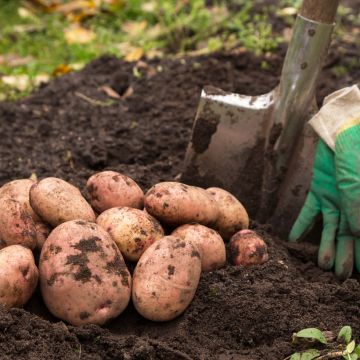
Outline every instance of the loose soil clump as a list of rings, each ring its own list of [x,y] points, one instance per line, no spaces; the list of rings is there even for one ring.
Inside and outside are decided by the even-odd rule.
[[[68,74],[45,85],[29,97],[14,103],[1,103],[0,185],[15,178],[27,178],[34,172],[38,177],[55,176],[71,182],[85,191],[86,179],[96,171],[107,169],[122,172],[132,177],[146,190],[156,182],[174,179],[180,172],[201,89],[207,83],[225,90],[254,95],[267,92],[277,84],[284,54],[284,50],[266,59],[270,67],[261,71],[261,64],[265,59],[245,53],[229,55],[219,54],[204,57],[153,61],[148,64],[156,72],[140,67],[141,77],[134,75],[134,64],[122,62],[113,57],[103,57],[91,63],[81,72]],[[265,265],[247,268],[228,265],[220,270],[203,274],[193,302],[181,317],[166,323],[153,323],[142,318],[130,303],[126,311],[104,328],[96,326],[72,327],[60,322],[49,314],[41,300],[39,293],[35,294],[25,309],[0,310],[0,359],[110,359],[239,359],[246,360],[269,359],[282,359],[292,353],[291,334],[305,327],[318,327],[324,330],[337,330],[343,325],[351,325],[356,337],[360,337],[360,287],[357,279],[353,278],[341,283],[329,272],[323,272],[316,267],[311,256],[288,249],[285,243],[273,236],[270,226],[261,226],[253,222],[251,227],[263,234],[268,247],[270,260]],[[319,104],[324,96],[341,87],[356,83],[360,78],[360,68],[351,68],[348,74],[338,79],[333,70],[334,66],[350,63],[355,56],[359,58],[359,50],[350,47],[339,57],[334,46],[320,79],[317,93]],[[121,99],[109,99],[103,90],[102,86],[109,86],[123,95],[130,86],[134,94]]]

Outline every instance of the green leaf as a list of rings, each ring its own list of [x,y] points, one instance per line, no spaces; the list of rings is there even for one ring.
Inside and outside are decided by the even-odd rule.
[[[360,344],[358,344],[354,350],[354,353],[358,355],[359,357],[360,355]]]
[[[354,350],[355,348],[355,340],[352,341],[347,345],[346,350],[350,355]]]
[[[354,353],[350,353],[352,354],[343,355],[343,358],[347,360],[358,360],[358,355]]]
[[[351,341],[352,331],[351,327],[349,326],[345,326],[339,331],[338,338],[336,339],[341,340],[342,337],[346,343],[347,344]]]
[[[318,350],[314,349],[310,349],[305,352],[302,353],[301,356],[300,360],[312,360],[321,355],[321,354]]]
[[[324,335],[319,329],[315,328],[308,328],[300,331],[295,335],[298,337],[303,338],[307,338],[314,339],[318,341],[323,344],[327,344],[327,341]]]
[[[292,354],[292,355],[290,359],[291,360],[301,360],[301,354],[299,353],[296,353]]]

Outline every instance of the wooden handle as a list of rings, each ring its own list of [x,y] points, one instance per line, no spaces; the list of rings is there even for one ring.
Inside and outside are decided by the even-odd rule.
[[[339,3],[340,0],[304,0],[299,14],[308,19],[318,22],[332,24],[335,20],[336,14]]]

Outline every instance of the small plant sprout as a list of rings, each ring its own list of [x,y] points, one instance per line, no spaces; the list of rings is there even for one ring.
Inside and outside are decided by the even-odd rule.
[[[294,334],[292,341],[294,345],[300,345],[304,349],[285,358],[284,360],[323,360],[336,359],[355,360],[360,359],[360,344],[356,344],[355,339],[352,338],[352,330],[350,326],[343,326],[336,337],[331,331],[324,332],[316,328],[310,328],[304,329]]]

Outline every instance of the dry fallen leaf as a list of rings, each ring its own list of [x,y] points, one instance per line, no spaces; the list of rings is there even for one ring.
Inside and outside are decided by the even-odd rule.
[[[30,11],[30,10],[23,7],[19,7],[17,10],[19,16],[24,19],[31,19],[33,20],[38,18]]]
[[[65,15],[69,14],[73,12],[86,12],[95,13],[97,5],[96,5],[95,1],[78,0],[76,1],[72,1],[65,3],[56,5],[53,9],[54,13],[55,12],[61,13]]]
[[[121,97],[115,90],[108,86],[102,86],[100,89],[106,93],[106,95],[112,98],[119,99],[121,99]]]
[[[297,14],[297,9],[294,7],[286,7],[277,11],[277,15],[283,17],[292,16],[296,14]]]
[[[30,85],[30,80],[28,76],[23,74],[22,75],[18,75],[2,76],[0,81],[4,84],[16,89],[20,91],[25,91]]]
[[[33,85],[38,86],[43,83],[46,83],[50,81],[50,76],[47,74],[43,73],[35,76],[32,80]]]
[[[133,95],[134,91],[133,87],[131,86],[130,85],[122,96],[122,99],[126,99]]]
[[[34,181],[38,181],[38,178],[36,173],[35,172],[31,173],[31,174],[29,178],[30,179]]]
[[[134,48],[133,50],[124,57],[124,60],[128,62],[138,61],[144,54],[144,52],[142,48]]]
[[[147,26],[148,22],[145,20],[142,21],[138,22],[133,21],[125,22],[122,26],[122,30],[127,33],[130,37],[136,37],[139,35],[141,35]]]
[[[66,42],[69,44],[85,44],[90,42],[94,40],[96,36],[96,34],[91,30],[85,28],[79,25],[71,25],[71,26],[64,30],[64,34]]]
[[[55,76],[59,76],[63,75],[72,71],[72,69],[69,65],[65,64],[60,64],[54,69],[52,75]]]
[[[16,54],[3,54],[5,55],[0,55],[0,65],[5,65],[9,67],[16,67],[26,65],[30,63],[34,60],[33,57],[29,56],[23,57]]]

